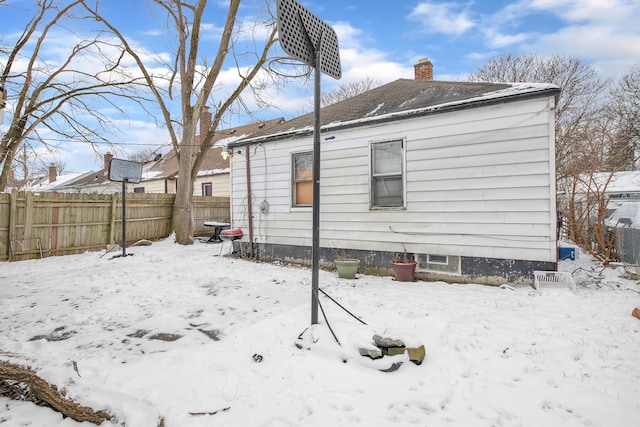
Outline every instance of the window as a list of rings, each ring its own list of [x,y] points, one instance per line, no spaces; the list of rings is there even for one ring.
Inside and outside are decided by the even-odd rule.
[[[388,141],[388,142],[371,143],[371,207],[404,207],[403,172],[403,141]]]
[[[427,254],[418,254],[417,259],[417,271],[425,271],[458,275],[461,274],[460,269],[460,257],[458,256]]]
[[[133,190],[134,193],[145,193],[145,187],[134,187]]]
[[[313,175],[312,171],[313,167],[313,152],[306,152],[304,153],[294,153],[292,156],[292,194],[292,202],[293,206],[312,206],[313,202]]]
[[[212,184],[211,182],[207,182],[202,184],[202,196],[212,196]]]

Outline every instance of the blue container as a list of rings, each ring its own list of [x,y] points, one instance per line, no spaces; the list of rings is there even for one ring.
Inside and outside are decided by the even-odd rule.
[[[576,249],[571,247],[559,247],[558,250],[558,259],[561,260],[575,260],[575,253]]]

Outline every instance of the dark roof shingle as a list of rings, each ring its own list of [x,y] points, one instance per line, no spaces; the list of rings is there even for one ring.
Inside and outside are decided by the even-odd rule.
[[[360,126],[374,121],[395,120],[399,118],[471,106],[483,102],[505,102],[525,96],[539,96],[559,93],[559,88],[549,84],[498,83],[476,82],[458,82],[400,79],[321,109],[320,120],[322,127],[334,129],[345,127]],[[313,113],[309,113],[283,123],[268,130],[259,132],[239,141],[234,142],[233,145],[260,142],[270,139],[279,139],[295,134],[304,134],[312,132],[313,124]]]

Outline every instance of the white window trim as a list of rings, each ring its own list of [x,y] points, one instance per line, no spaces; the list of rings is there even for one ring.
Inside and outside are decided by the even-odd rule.
[[[313,205],[295,205],[295,173],[294,156],[301,154],[311,154],[313,157],[313,151],[305,150],[290,152],[289,169],[290,178],[289,176],[290,194],[289,193],[290,200],[289,205],[291,211],[307,211],[312,210]]]
[[[202,182],[201,185],[201,190],[202,196],[208,197],[210,196],[206,196],[206,189],[208,186],[211,190],[211,196],[213,196],[213,183],[209,181],[205,182]]]
[[[461,256],[455,255],[431,254],[422,253],[420,254],[416,254],[416,258],[418,261],[416,271],[440,274],[454,276],[461,276]],[[450,266],[451,257],[457,257],[458,261],[456,271],[444,271],[424,268],[424,264],[433,264]],[[434,261],[436,262],[429,261],[430,256],[446,257],[447,262],[445,263]],[[420,260],[424,257],[426,260],[426,262]]]
[[[407,202],[407,189],[406,150],[406,140],[403,136],[398,138],[392,138],[380,140],[375,140],[369,141],[368,151],[369,150],[368,178],[369,196],[369,210],[406,210]],[[402,143],[402,200],[402,206],[392,206],[386,207],[374,205],[373,184],[373,157],[372,153],[373,145],[386,142],[395,142],[398,141]]]

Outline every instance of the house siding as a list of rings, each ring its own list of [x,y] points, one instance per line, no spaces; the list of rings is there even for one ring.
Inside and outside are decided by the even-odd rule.
[[[321,137],[321,173],[320,246],[325,249],[335,247],[370,253],[390,254],[401,252],[462,256],[462,278],[471,280],[491,276],[522,280],[532,277],[532,268],[554,269],[556,257],[553,109],[553,96],[536,98],[335,131],[324,132]],[[277,252],[268,245],[281,245],[308,249],[312,245],[312,208],[291,208],[290,152],[312,151],[312,135],[293,139],[274,141],[250,147],[251,182],[253,213],[254,243],[268,252]],[[371,142],[402,139],[405,145],[406,209],[369,209],[369,151]],[[248,228],[245,161],[245,154],[234,156],[232,170],[232,219],[235,227]],[[269,203],[268,213],[262,212],[256,207],[263,199]],[[522,265],[511,275],[502,264],[514,266],[516,262]],[[498,279],[485,281],[498,284]]]
[[[193,184],[194,191],[193,195],[202,196],[202,183],[212,183],[212,196],[219,197],[230,197],[230,174],[228,173],[214,175],[202,176],[197,177]]]

